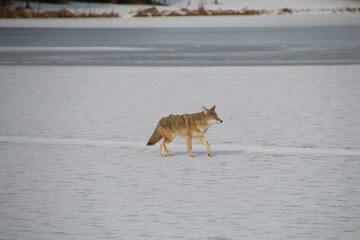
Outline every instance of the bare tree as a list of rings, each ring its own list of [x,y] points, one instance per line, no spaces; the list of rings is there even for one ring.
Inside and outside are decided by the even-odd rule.
[[[25,7],[25,9],[31,9],[30,5],[29,0],[24,1],[26,2]]]

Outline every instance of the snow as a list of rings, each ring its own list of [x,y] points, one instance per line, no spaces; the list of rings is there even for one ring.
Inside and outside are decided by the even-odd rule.
[[[0,66],[0,181],[0,239],[245,239],[355,239],[360,235],[358,219],[360,212],[358,201],[360,194],[359,159],[360,155],[359,66],[355,65],[334,66],[216,67],[106,67],[52,66]],[[212,126],[206,135],[215,156],[207,157],[205,148],[194,140],[194,159],[187,156],[184,139],[178,138],[168,145],[175,156],[164,158],[159,155],[159,146],[145,146],[158,120],[169,114],[200,112],[203,105],[210,107],[215,104],[224,123]]]
[[[358,65],[348,66],[248,67],[196,68],[178,67],[78,67],[46,66],[42,67],[28,66],[2,66],[1,108],[3,112],[2,117],[2,136],[25,136],[98,140],[99,139],[146,142],[157,122],[161,117],[170,114],[188,113],[201,111],[202,106],[218,105],[219,117],[224,120],[224,124],[213,126],[211,130],[218,139],[217,133],[226,134],[222,144],[229,143],[241,144],[249,146],[271,146],[309,148],[359,149],[360,131],[355,127],[359,124],[358,100],[359,84],[355,76],[359,73]],[[144,116],[146,122],[151,122],[151,126],[143,124]],[[250,121],[253,126],[247,126]]]

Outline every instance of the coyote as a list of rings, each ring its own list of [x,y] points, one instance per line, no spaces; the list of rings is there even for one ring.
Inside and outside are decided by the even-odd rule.
[[[197,137],[200,142],[207,148],[207,152],[210,157],[212,154],[210,146],[206,140],[205,141],[204,135],[211,125],[215,123],[219,124],[223,122],[217,115],[215,111],[216,106],[214,106],[209,110],[204,107],[202,112],[192,114],[174,115],[170,115],[161,119],[158,124],[148,142],[147,145],[154,145],[164,137],[164,141],[160,144],[160,154],[164,157],[168,155],[173,155],[169,149],[168,144],[177,136],[181,136],[186,138],[187,150],[190,157],[196,157],[192,152],[192,138]],[[166,155],[165,150],[167,153]]]

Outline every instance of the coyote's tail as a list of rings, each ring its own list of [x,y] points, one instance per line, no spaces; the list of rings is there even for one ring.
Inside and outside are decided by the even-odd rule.
[[[160,132],[158,127],[157,126],[153,133],[148,142],[147,145],[153,145],[157,143],[159,141],[160,141],[163,136],[162,135]]]

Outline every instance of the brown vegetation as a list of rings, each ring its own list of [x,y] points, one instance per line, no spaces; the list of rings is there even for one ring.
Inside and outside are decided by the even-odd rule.
[[[178,11],[160,11],[155,7],[137,10],[134,17],[151,17],[174,16],[221,16],[228,15],[226,16],[243,15],[254,15],[275,14],[280,15],[298,13],[308,13],[313,10],[307,9],[297,9],[283,8],[276,11],[274,10],[260,10],[244,8],[240,10],[230,10],[232,9],[224,10],[220,9],[214,10],[205,9],[202,4],[198,9],[192,9],[183,8]],[[351,8],[347,8],[335,9],[321,9],[320,12],[329,12],[340,13],[347,12],[358,13],[360,12],[360,8]]]
[[[292,14],[293,12],[293,10],[289,8],[283,8],[279,10],[278,14]]]
[[[348,7],[344,9],[345,11],[350,12],[360,12],[360,8],[352,8]]]
[[[135,13],[134,17],[150,17],[173,16],[220,16],[229,15],[227,16],[236,15],[256,15],[267,14],[270,12],[266,10],[261,10],[249,9],[245,8],[241,10],[230,10],[232,9],[224,10],[220,9],[216,10],[210,10],[206,9],[202,6],[201,6],[197,9],[193,9],[193,10],[185,8],[183,8],[179,11],[158,11],[156,7],[153,7],[144,9],[140,9]]]
[[[226,16],[249,15],[253,15],[276,14],[280,15],[298,13],[307,13],[311,11],[310,9],[297,9],[283,8],[276,11],[274,10],[260,10],[244,8],[240,10],[234,10],[230,9],[226,10],[219,9],[215,10],[208,10],[202,5],[197,9],[191,9],[183,8],[177,11],[170,11],[168,10],[160,11],[155,7],[136,10],[134,17],[159,17],[166,16],[170,17],[177,16]],[[120,17],[118,13],[112,12],[105,13],[81,12],[72,12],[65,8],[55,11],[35,11],[31,9],[26,9],[22,8],[20,9],[10,10],[10,7],[2,6],[0,9],[0,18],[113,18]],[[354,8],[346,7],[348,8],[334,9],[322,9],[318,11],[322,12],[345,13],[345,12],[358,13],[360,12],[360,8]]]
[[[156,7],[149,7],[151,8],[141,9],[137,10],[136,15],[135,13],[134,17],[154,17],[163,16],[157,9]]]
[[[85,12],[81,13],[81,12],[76,13],[72,12],[67,9],[64,8],[57,11],[46,11],[42,12],[38,11],[34,11],[31,9],[24,9],[10,10],[6,8],[2,8],[1,10],[0,8],[0,18],[108,18],[119,17],[118,13],[111,12],[107,13],[99,13],[101,14],[89,12],[85,13]]]

